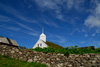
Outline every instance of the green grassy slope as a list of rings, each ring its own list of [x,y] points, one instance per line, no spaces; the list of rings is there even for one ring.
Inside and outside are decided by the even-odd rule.
[[[25,61],[16,60],[8,57],[2,56],[0,54],[0,67],[47,67],[47,66],[39,63],[33,62],[30,63]]]
[[[57,44],[47,41],[45,43],[50,47],[52,47],[58,49],[63,49],[63,47]]]

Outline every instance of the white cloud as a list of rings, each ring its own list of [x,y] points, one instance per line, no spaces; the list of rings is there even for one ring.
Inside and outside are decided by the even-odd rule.
[[[82,44],[87,42],[83,41],[79,43],[81,43]]]
[[[78,28],[74,28],[70,34],[71,35],[72,35],[76,32],[80,32]]]
[[[45,9],[59,9],[59,6],[57,4],[60,4],[62,2],[59,0],[57,1],[57,0],[35,0],[35,1],[39,7],[43,8],[43,9],[45,8]],[[63,1],[62,1],[63,2]],[[59,3],[60,2],[60,3]]]
[[[97,48],[100,47],[100,41],[96,40],[97,41],[93,40],[93,41],[89,43]]]
[[[62,20],[64,20],[64,15],[62,15],[61,8],[61,7],[63,4],[64,0],[35,0],[35,1],[40,8],[45,11],[45,10],[49,10],[49,9],[54,11],[56,13],[54,13],[57,19]]]
[[[9,17],[2,15],[0,15],[0,21],[7,22],[11,20]]]
[[[100,28],[100,4],[96,4],[96,8],[92,11],[94,12],[90,14],[85,21],[84,25],[85,23],[85,27],[86,26],[90,28],[90,29],[95,28]]]
[[[50,26],[53,26],[57,28],[59,27],[56,23],[52,21],[53,20],[46,16],[43,16],[41,19],[42,22]]]
[[[38,37],[40,35],[36,32],[25,31],[24,33],[25,33],[32,36]]]
[[[85,0],[76,0],[75,3],[74,8],[79,11],[81,11],[85,8],[83,6],[85,5],[84,1],[85,3]]]
[[[44,23],[50,26],[53,26],[57,28],[59,27],[57,24],[51,21],[52,22],[48,22],[44,21]]]
[[[84,2],[84,0],[34,0],[35,3],[40,7],[40,11],[46,11],[46,10],[51,12],[52,10],[52,14],[55,14],[51,16],[53,16],[58,19],[62,21],[66,21],[66,16],[65,18],[66,14],[65,16],[62,11],[66,10],[64,11],[68,12],[68,10],[73,9],[73,8],[79,11],[83,10],[84,6],[83,8]]]
[[[66,41],[66,39],[62,36],[56,35],[54,36],[58,39],[57,42],[61,43],[65,43]]]
[[[96,36],[95,32],[93,35],[92,33],[92,36]]]
[[[94,27],[99,28],[100,28],[100,18],[96,16],[90,15],[90,17],[89,15],[87,19],[86,19],[84,24],[91,29],[92,28],[96,28]]]
[[[83,28],[81,32],[88,32],[84,29]]]
[[[64,16],[61,14],[57,14],[56,17],[61,20],[65,21]]]
[[[96,15],[100,15],[100,4],[97,4],[97,6],[95,10],[96,14]]]
[[[19,18],[19,19],[24,21],[27,22],[33,23],[37,23],[39,21],[36,21],[28,17],[25,17],[25,14],[22,12],[21,12],[10,6],[4,5],[0,3],[0,8],[2,8],[2,9],[15,17]]]
[[[51,41],[55,41],[56,42],[65,44],[66,42],[66,38],[60,35],[57,35],[56,33],[56,35],[48,33],[49,36],[48,36],[50,40]]]
[[[100,30],[98,29],[97,28],[96,33],[100,33]]]
[[[74,3],[74,1],[72,0],[67,0],[67,8],[70,9],[73,7]]]
[[[88,34],[85,34],[84,37],[88,37]]]
[[[27,29],[23,31],[23,33],[33,36],[38,37],[39,36],[39,32],[28,26],[24,24],[17,22],[15,23],[17,24],[21,27]],[[26,32],[26,30],[27,30],[27,31]]]
[[[0,28],[3,28],[9,30],[15,31],[19,31],[21,29],[16,27],[5,25],[0,25]]]
[[[15,23],[19,25],[19,26],[31,31],[33,31],[35,30],[31,28],[24,24],[17,22]]]

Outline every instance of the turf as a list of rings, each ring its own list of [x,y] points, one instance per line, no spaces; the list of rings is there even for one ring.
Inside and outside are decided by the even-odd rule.
[[[22,61],[14,59],[4,56],[1,56],[0,54],[0,67],[49,67],[47,66],[46,65],[34,62],[28,63],[30,62]]]

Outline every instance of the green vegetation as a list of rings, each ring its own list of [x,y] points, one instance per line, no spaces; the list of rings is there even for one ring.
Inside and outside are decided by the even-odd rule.
[[[50,47],[52,47],[58,49],[63,49],[63,47],[57,44],[47,41],[45,43]]]
[[[47,66],[39,63],[33,62],[29,63],[29,62],[17,60],[4,56],[1,56],[0,54],[0,67],[47,67]]]
[[[61,53],[67,56],[70,54],[79,54],[92,53],[100,53],[100,48],[94,49],[93,49],[90,47],[84,48],[80,48],[77,46],[73,47],[75,46],[70,46],[72,47],[68,47],[61,49],[56,49],[51,47],[45,48],[38,48],[40,47],[33,49],[31,50],[33,50],[46,53]]]

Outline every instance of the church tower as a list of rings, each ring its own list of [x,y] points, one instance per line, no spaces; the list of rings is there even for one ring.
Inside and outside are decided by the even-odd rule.
[[[44,40],[42,41],[46,42],[46,35],[44,33],[44,29],[42,27],[42,34],[41,34],[39,39]]]

